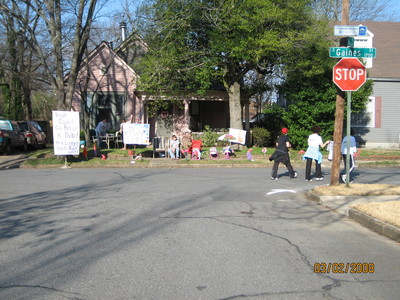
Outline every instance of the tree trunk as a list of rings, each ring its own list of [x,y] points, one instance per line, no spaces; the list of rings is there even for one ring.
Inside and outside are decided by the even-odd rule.
[[[239,129],[243,129],[242,118],[241,101],[241,96],[240,92],[241,86],[239,82],[237,81],[233,81],[233,82],[229,84],[225,84],[228,94],[229,98],[229,102],[230,122],[230,128]]]
[[[32,110],[31,93],[31,89],[29,84],[30,83],[25,81],[24,83],[23,81],[23,103],[22,103],[24,110],[24,119],[27,120],[32,120]]]

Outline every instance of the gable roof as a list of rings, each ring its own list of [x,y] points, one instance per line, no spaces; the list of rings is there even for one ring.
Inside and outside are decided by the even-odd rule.
[[[363,21],[353,21],[348,23],[351,25],[361,25],[367,26],[368,30],[374,34],[373,41],[373,47],[376,48],[376,58],[373,58],[373,63],[372,68],[368,69],[369,76],[370,78],[389,79],[400,79],[400,22],[385,22]]]
[[[88,55],[81,64],[79,68],[79,72],[86,67],[86,65],[98,55],[106,50],[107,51],[111,54],[112,58],[116,60],[121,64],[134,75],[137,76],[136,72],[118,55],[117,54],[105,41],[103,41],[93,50]]]

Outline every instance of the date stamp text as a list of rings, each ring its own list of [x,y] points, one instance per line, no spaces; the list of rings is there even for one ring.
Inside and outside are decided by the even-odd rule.
[[[343,263],[334,263],[330,262],[328,263],[314,263],[314,272],[317,273],[342,273],[359,274],[363,273],[365,274],[370,273],[374,273],[375,271],[375,267],[374,263],[353,263],[355,262],[349,263],[351,262]]]

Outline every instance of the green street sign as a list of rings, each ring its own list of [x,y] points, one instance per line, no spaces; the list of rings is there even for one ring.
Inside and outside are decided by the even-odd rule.
[[[339,58],[349,57],[362,58],[375,58],[376,56],[376,48],[357,48],[337,47],[331,47],[330,50],[330,57]]]

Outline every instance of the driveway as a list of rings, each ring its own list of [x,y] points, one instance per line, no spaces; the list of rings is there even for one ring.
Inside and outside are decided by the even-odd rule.
[[[27,159],[27,155],[22,153],[17,153],[19,152],[8,155],[0,155],[0,169],[6,169],[15,168],[19,168],[23,162]]]

